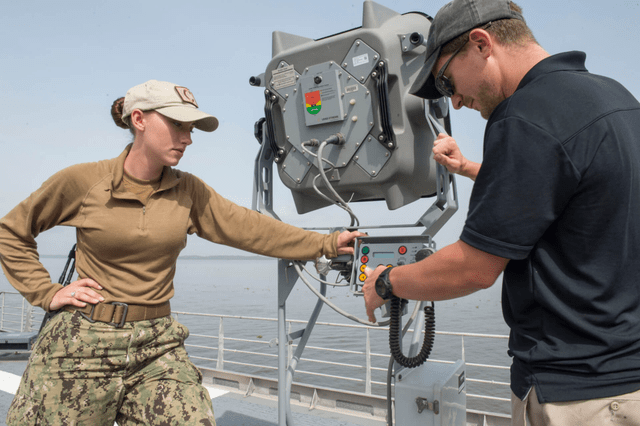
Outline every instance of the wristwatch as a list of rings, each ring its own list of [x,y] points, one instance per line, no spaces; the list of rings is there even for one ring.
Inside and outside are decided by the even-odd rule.
[[[376,280],[375,285],[375,289],[377,294],[384,300],[390,299],[393,294],[392,287],[389,277],[389,272],[395,267],[389,267],[382,271]]]

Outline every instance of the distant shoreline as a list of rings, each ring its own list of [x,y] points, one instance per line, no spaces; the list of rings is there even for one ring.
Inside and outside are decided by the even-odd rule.
[[[210,256],[188,255],[183,256],[179,256],[177,260],[254,260],[277,260],[274,258],[257,255],[251,255],[247,256],[239,255],[214,255]],[[40,257],[45,258],[67,258],[69,255],[40,255]]]

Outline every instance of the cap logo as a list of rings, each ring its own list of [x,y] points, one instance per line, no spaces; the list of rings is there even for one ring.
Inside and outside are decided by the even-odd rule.
[[[198,105],[193,94],[192,93],[188,88],[180,86],[175,86],[175,88],[180,97],[183,101],[191,104],[195,106],[196,107],[198,107]]]

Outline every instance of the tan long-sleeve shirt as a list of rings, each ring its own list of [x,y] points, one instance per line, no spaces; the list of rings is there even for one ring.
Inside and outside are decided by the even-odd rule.
[[[168,301],[174,294],[173,281],[178,254],[185,247],[188,234],[195,234],[210,241],[259,254],[280,258],[307,260],[322,256],[335,257],[338,232],[326,235],[300,229],[235,204],[221,196],[195,176],[166,166],[159,187],[144,205],[134,194],[127,191],[123,183],[124,161],[130,149],[129,145],[119,157],[94,163],[79,164],[60,171],[46,181],[41,187],[0,220],[0,261],[10,283],[33,305],[48,310],[52,299],[62,285],[52,282],[48,273],[39,260],[35,238],[42,232],[57,225],[76,227],[77,238],[76,269],[80,278],[92,278],[103,287],[101,294],[107,302],[122,302],[134,304],[156,304]]]

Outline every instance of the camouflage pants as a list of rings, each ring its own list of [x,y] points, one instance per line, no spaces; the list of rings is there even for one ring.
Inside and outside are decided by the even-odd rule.
[[[121,426],[144,425],[181,425],[216,426],[210,397],[206,389],[201,386],[202,375],[189,359],[183,344],[188,335],[188,329],[170,317],[127,323],[121,329],[102,323],[90,323],[78,313],[61,312],[47,324],[34,348],[19,388],[7,415],[7,425],[66,425],[114,426],[114,420]]]

